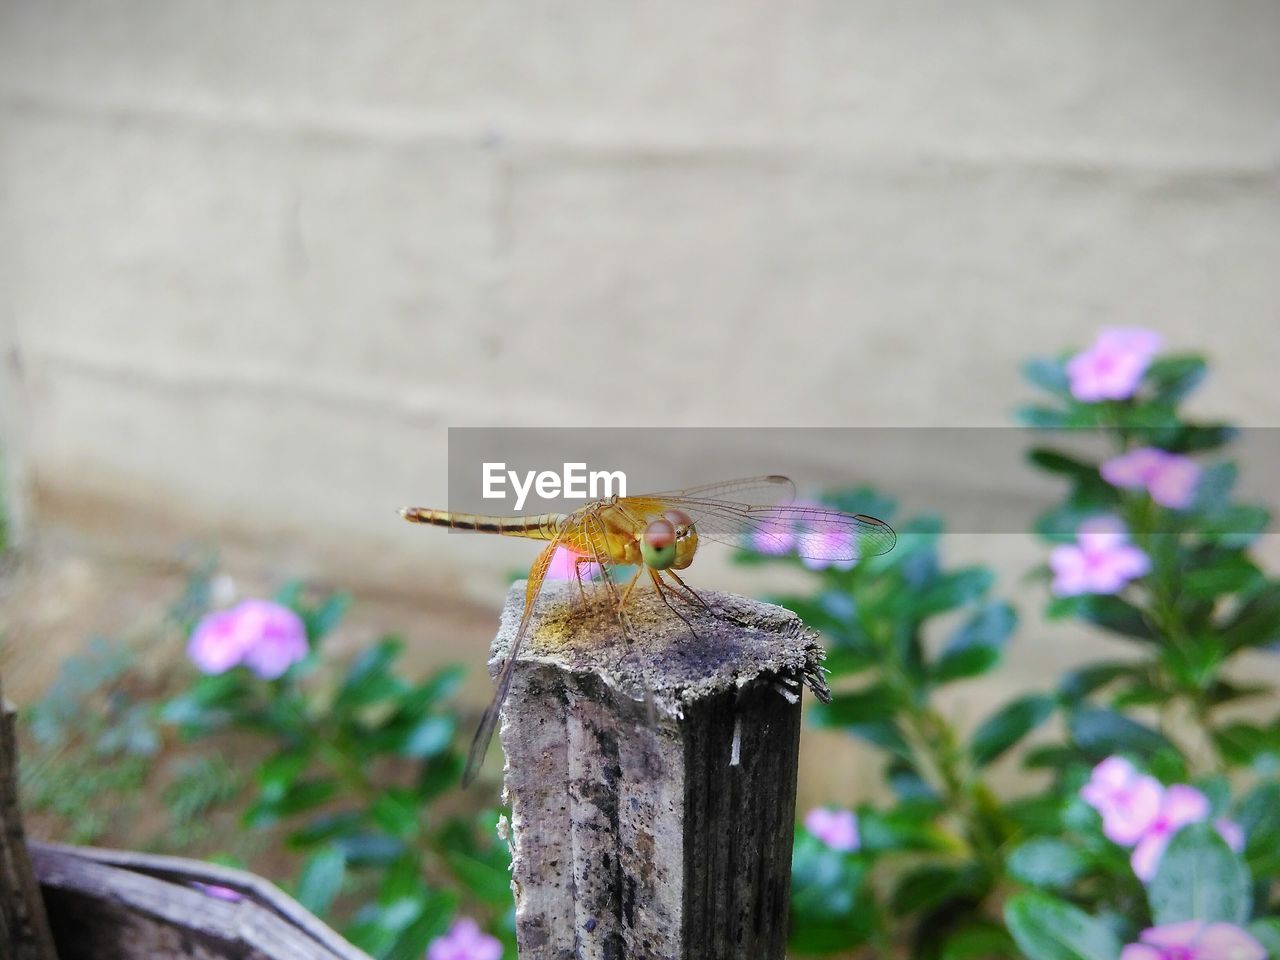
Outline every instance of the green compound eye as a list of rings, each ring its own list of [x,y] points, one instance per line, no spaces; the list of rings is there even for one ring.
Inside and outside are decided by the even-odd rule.
[[[675,529],[672,523],[664,518],[649,524],[640,541],[641,552],[644,563],[652,569],[661,570],[671,567],[676,559],[676,544]]]

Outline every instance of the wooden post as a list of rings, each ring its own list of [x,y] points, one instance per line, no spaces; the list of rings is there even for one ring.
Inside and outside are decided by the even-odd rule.
[[[0,948],[0,955],[18,960],[57,960],[41,894],[28,853],[19,804],[15,709],[0,694]]]
[[[696,635],[650,590],[633,597],[628,606],[633,636],[626,641],[605,603],[573,604],[576,585],[547,585],[536,619],[518,661],[500,732],[506,758],[505,789],[512,808],[511,835],[519,960],[783,960],[785,949],[803,684],[827,700],[818,639],[794,614],[778,607],[726,594],[703,593],[719,617],[672,598]],[[489,663],[495,674],[507,655],[522,608],[524,583],[512,587]]]

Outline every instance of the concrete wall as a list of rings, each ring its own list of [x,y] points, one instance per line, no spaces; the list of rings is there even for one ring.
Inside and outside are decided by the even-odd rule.
[[[0,0],[0,202],[5,454],[38,524],[62,519],[142,542],[156,523],[161,547],[188,535],[255,534],[291,563],[342,577],[412,571],[444,585],[514,565],[526,552],[457,547],[398,526],[389,506],[443,500],[445,427],[468,424],[1001,424],[1024,393],[1015,370],[1021,357],[1086,341],[1104,323],[1155,325],[1177,346],[1208,349],[1219,371],[1200,399],[1205,410],[1261,425],[1280,422],[1275,376],[1280,278],[1280,5],[1273,0],[913,3],[836,0],[734,3],[110,0]]]

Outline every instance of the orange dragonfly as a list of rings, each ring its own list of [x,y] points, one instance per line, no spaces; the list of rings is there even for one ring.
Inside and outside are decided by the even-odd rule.
[[[534,608],[552,560],[561,548],[571,554],[580,589],[582,566],[595,564],[625,634],[625,605],[640,577],[646,573],[659,597],[680,618],[667,596],[668,591],[711,609],[677,573],[690,565],[702,539],[740,545],[747,539],[765,553],[791,553],[817,561],[845,562],[889,552],[897,540],[891,526],[870,516],[849,514],[817,504],[793,504],[796,489],[790,478],[774,475],[703,485],[677,491],[634,497],[613,496],[590,502],[572,512],[510,517],[469,514],[422,508],[404,508],[400,515],[411,522],[548,542],[529,570],[523,614],[509,653],[498,678],[495,696],[484,714],[470,748],[462,785],[470,785],[479,770],[508,694],[519,649],[530,626]],[[609,575],[613,567],[635,565],[636,571],[624,588]]]

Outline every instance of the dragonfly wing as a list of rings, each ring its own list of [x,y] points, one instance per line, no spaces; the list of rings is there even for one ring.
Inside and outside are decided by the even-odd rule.
[[[788,504],[794,501],[796,494],[795,484],[790,478],[779,475],[768,475],[706,484],[678,490],[647,495],[638,499],[677,500],[696,499],[732,501],[744,504]]]
[[[741,546],[744,539],[763,552],[779,554],[793,552],[801,557],[829,561],[845,561],[888,553],[896,543],[896,535],[889,525],[873,517],[849,514],[819,505],[754,505],[699,498],[670,501],[670,505],[683,510],[694,519],[699,538]]]
[[[497,681],[497,688],[493,699],[483,715],[472,741],[462,780],[463,787],[469,786],[474,780],[482,764],[500,717],[502,707],[509,693],[518,652],[531,624],[533,611],[553,558],[560,543],[558,538],[540,552],[531,568],[527,583],[525,601],[521,620]]]

